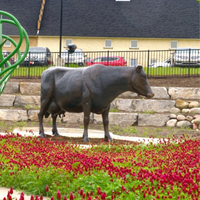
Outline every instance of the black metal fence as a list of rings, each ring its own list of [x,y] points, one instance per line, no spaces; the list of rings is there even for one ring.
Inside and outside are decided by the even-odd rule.
[[[147,74],[148,78],[155,78],[178,77],[196,77],[200,76],[200,56],[199,49],[183,49],[181,50],[166,50],[128,51],[110,51],[82,52],[82,50],[78,50],[72,54],[70,54],[66,51],[61,54],[60,56],[58,52],[52,52],[47,54],[43,53],[29,53],[26,58],[16,70],[12,74],[11,78],[40,78],[43,71],[51,66],[81,67],[86,67],[95,64],[100,63],[104,65],[111,66],[125,66],[132,67],[141,64]]]

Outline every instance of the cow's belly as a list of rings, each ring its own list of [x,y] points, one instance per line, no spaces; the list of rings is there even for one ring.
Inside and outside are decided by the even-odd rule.
[[[102,114],[107,108],[108,110],[108,108],[110,105],[110,103],[105,101],[106,100],[104,100],[100,98],[98,100],[94,101],[93,99],[92,104],[91,112],[99,114]]]

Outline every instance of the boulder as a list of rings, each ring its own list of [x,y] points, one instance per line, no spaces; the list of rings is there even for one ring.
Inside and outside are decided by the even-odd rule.
[[[176,99],[176,105],[175,106],[180,109],[188,108],[189,104],[187,101],[180,99]]]
[[[182,113],[189,113],[190,111],[190,109],[182,109]]]
[[[192,108],[191,110],[190,108],[190,113],[195,114],[200,114],[200,108]]]
[[[196,114],[198,115],[194,115],[193,118],[195,119],[200,117],[200,115]]]
[[[180,121],[185,120],[185,116],[180,114],[178,115],[177,116],[177,120]]]
[[[191,124],[189,121],[178,121],[176,125],[176,127],[181,128],[193,128],[192,122]]]
[[[198,101],[193,101],[189,102],[189,108],[199,107],[200,105]]]
[[[166,126],[171,127],[175,127],[177,122],[177,119],[169,119],[171,120],[167,121]]]
[[[174,108],[169,109],[169,112],[175,114],[176,113],[180,113],[182,111],[178,108],[172,107]]]
[[[192,119],[192,123],[194,123],[198,126],[200,123],[200,117],[198,118],[197,118],[193,120]]]
[[[193,117],[189,115],[187,115],[185,119],[186,119],[186,120],[191,122],[193,119]]]
[[[170,119],[176,119],[177,118],[176,114],[171,113],[170,116],[169,114]]]

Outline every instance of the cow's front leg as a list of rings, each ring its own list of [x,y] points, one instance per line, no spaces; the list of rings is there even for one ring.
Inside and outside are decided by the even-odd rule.
[[[103,123],[104,127],[105,137],[105,141],[112,141],[112,139],[109,132],[109,127],[108,129],[109,125],[109,116],[108,118],[109,113],[110,105],[102,114]]]
[[[57,129],[56,120],[58,115],[54,114],[56,115],[52,114],[53,125],[52,126],[52,134],[55,136],[60,136]]]
[[[90,120],[91,103],[89,102],[87,102],[83,104],[84,119],[84,126],[83,141],[85,142],[89,142],[88,133],[88,127]]]

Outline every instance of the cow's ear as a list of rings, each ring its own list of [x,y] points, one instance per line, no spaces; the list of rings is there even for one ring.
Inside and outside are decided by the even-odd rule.
[[[136,68],[136,72],[140,73],[141,69],[142,69],[142,65],[137,65]]]

